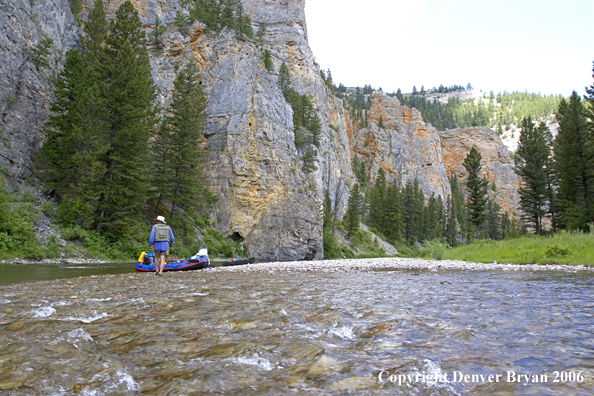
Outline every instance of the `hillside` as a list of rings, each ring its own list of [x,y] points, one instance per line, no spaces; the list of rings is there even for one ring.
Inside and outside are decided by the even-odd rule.
[[[453,90],[445,89],[443,93],[438,92],[434,89],[427,92],[422,91],[405,94],[393,93],[389,95],[397,97],[403,104],[418,109],[423,114],[423,118],[426,123],[430,123],[439,130],[444,130],[477,126],[488,127],[496,131],[510,151],[516,151],[519,137],[519,125],[524,117],[530,117],[537,122],[543,122],[550,126],[552,133],[556,134],[557,126],[554,115],[563,96],[558,95],[545,95],[525,92],[499,93],[495,95],[493,91],[487,93],[478,89],[466,90],[460,86]]]

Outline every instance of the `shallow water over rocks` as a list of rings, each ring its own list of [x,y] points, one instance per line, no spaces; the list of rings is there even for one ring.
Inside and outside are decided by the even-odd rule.
[[[183,273],[167,273],[162,279],[150,274],[105,275],[20,284],[0,287],[0,395],[126,395],[143,394],[166,395],[345,395],[377,395],[524,394],[577,395],[594,394],[594,299],[594,277],[592,272],[474,271],[446,270],[429,271],[388,268],[378,271],[296,272],[227,270],[221,269]],[[538,375],[539,383],[510,382],[507,373]],[[488,382],[488,375],[501,375],[499,382]],[[552,382],[564,371],[565,382]],[[448,381],[429,382],[427,375]],[[469,381],[455,379],[467,374]],[[401,385],[396,379],[404,375]]]

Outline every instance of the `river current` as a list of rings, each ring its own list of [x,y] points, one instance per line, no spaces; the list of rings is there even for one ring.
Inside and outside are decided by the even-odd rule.
[[[534,395],[594,395],[594,277],[591,273],[475,271],[420,271],[404,270],[325,272],[229,272],[208,270],[183,273],[167,273],[160,279],[151,274],[102,275],[0,286],[0,395],[347,395]]]

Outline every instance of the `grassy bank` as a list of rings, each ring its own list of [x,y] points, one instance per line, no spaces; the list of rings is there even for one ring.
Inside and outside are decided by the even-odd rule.
[[[570,264],[577,265],[582,264],[594,266],[594,235],[574,232],[562,231],[551,237],[532,236],[526,236],[514,239],[500,241],[486,240],[478,241],[472,244],[444,251],[443,259],[460,260],[484,263],[489,263],[495,261],[499,263],[533,264]]]

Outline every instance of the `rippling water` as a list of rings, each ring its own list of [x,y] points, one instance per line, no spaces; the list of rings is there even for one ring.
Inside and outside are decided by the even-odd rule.
[[[396,271],[317,273],[239,273],[214,271],[167,274],[162,279],[148,274],[109,275],[30,283],[0,287],[0,395],[132,395],[136,394],[173,395],[344,395],[380,395],[521,394],[574,395],[594,394],[594,303],[592,297],[594,278],[590,273],[564,273],[444,271],[436,272]],[[539,383],[510,382],[508,371],[520,375],[538,375]],[[488,375],[501,375],[500,382],[488,382]]]

